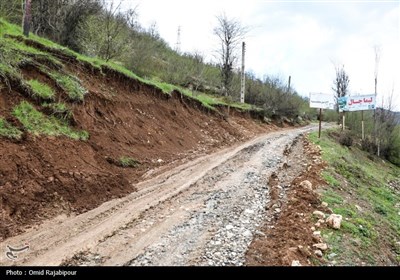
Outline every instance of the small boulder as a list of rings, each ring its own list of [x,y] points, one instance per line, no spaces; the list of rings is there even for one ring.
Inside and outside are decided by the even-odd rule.
[[[335,229],[340,229],[342,220],[342,215],[335,214],[331,214],[326,220],[326,221],[328,225],[329,226]]]
[[[328,203],[326,202],[322,202],[321,206],[322,205],[324,207],[328,207]]]
[[[317,257],[322,257],[323,255],[322,251],[320,250],[315,250],[314,253]]]
[[[321,236],[321,231],[314,231],[313,234],[315,236]]]
[[[304,182],[303,180],[300,184],[300,186],[304,188],[305,189],[312,190],[312,183],[310,181],[306,180]]]
[[[325,243],[316,243],[318,244],[314,244],[313,247],[322,251],[326,251],[328,248],[327,244]]]
[[[322,212],[317,210],[313,212],[313,215],[318,217],[320,219],[324,219],[325,218],[325,214]]]

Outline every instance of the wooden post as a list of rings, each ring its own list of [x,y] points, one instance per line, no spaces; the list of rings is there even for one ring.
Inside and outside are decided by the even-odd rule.
[[[322,110],[320,107],[319,112],[319,129],[318,138],[322,137],[321,136],[321,130],[322,116]]]
[[[342,131],[346,130],[345,129],[345,112],[343,112],[342,119]]]
[[[289,76],[288,83],[288,92],[290,92],[291,84],[291,76]]]
[[[362,140],[366,139],[365,138],[364,125],[364,120],[363,111],[361,111],[361,119],[362,133]]]

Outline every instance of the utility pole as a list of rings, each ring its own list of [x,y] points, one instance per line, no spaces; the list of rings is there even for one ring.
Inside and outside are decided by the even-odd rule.
[[[244,103],[245,95],[245,42],[242,42],[242,60],[241,77],[241,85],[240,102],[243,103]]]
[[[377,146],[377,155],[379,158],[380,154],[380,135],[378,135],[380,132],[380,127],[378,130],[378,126],[377,119],[378,118],[377,113],[379,113],[380,112],[375,109],[377,109],[375,105],[374,114],[374,137],[375,143]],[[377,46],[374,47],[375,57],[375,69],[374,74],[375,98],[377,101],[377,90],[378,74],[378,70],[380,58],[380,48]]]
[[[181,41],[181,26],[178,26],[177,35],[177,39],[175,48],[176,52],[180,53]]]
[[[291,76],[289,76],[288,85],[288,92],[290,92],[291,84]]]
[[[22,25],[23,31],[24,36],[29,37],[30,26],[31,20],[31,0],[25,0],[24,3],[24,13]]]

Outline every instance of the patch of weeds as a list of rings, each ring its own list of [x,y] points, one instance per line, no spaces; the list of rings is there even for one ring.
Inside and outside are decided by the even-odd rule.
[[[22,136],[23,133],[17,128],[13,126],[4,119],[5,118],[0,117],[0,136],[6,137],[7,138],[20,140]]]
[[[335,191],[330,190],[326,190],[323,194],[323,201],[327,202],[328,204],[333,206],[336,205],[341,205],[343,202],[343,198],[339,195],[334,192]]]
[[[331,186],[334,187],[338,187],[340,186],[340,182],[334,178],[332,174],[330,173],[332,172],[326,171],[325,170],[322,172],[322,176],[325,181]]]
[[[53,100],[55,96],[55,93],[52,88],[45,84],[41,83],[41,82],[34,79],[27,81],[27,83],[31,88],[33,92],[34,96],[36,96],[41,98],[45,100]]]
[[[371,223],[364,219],[359,217],[360,218],[356,218],[352,221],[358,226],[359,233],[364,237],[372,239],[376,239],[378,235],[373,226]]]
[[[133,168],[138,167],[141,163],[137,160],[133,158],[127,156],[123,156],[118,159],[115,159],[110,157],[106,157],[106,160],[111,164],[113,164],[120,167],[126,168],[130,167]]]
[[[374,211],[379,214],[385,216],[389,213],[388,212],[386,208],[382,205],[379,205],[379,204],[375,206]]]
[[[365,220],[361,218],[357,218],[351,221],[343,221],[342,223],[342,227],[343,231],[347,232],[360,239],[364,241],[363,242],[368,244],[377,238],[377,234],[373,227],[370,223]]]
[[[346,207],[334,208],[334,212],[335,214],[339,214],[343,216],[344,217],[348,217],[352,218],[357,216],[357,210],[353,207],[349,206],[351,205],[346,205]]]
[[[385,201],[389,203],[393,203],[395,200],[394,194],[387,188],[385,187],[371,187],[370,190],[379,197]]]
[[[84,131],[77,131],[73,130],[65,123],[61,121],[54,117],[48,117],[35,109],[30,103],[24,101],[15,107],[14,106],[13,114],[23,125],[28,131],[35,135],[40,135],[59,136],[63,135],[76,140],[87,140],[89,136],[88,132]]]
[[[137,160],[130,157],[129,157],[124,156],[119,158],[119,161],[118,161],[121,167],[136,167],[140,165],[140,162]]]
[[[343,222],[342,220],[341,229],[345,232],[347,232],[352,234],[356,236],[358,235],[358,227],[354,224],[351,222],[344,220]]]
[[[49,74],[52,79],[56,82],[59,87],[63,89],[64,93],[65,91],[69,97],[72,101],[83,101],[84,97],[87,92],[87,90],[83,87],[81,85],[78,79],[78,78],[71,76],[64,75],[56,72],[50,72]]]

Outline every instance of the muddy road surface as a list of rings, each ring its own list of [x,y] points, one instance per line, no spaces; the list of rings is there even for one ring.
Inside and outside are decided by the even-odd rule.
[[[197,159],[183,165],[173,167],[166,172],[136,185],[138,191],[123,198],[111,200],[88,212],[75,216],[60,216],[28,230],[24,234],[7,239],[0,244],[1,252],[0,265],[125,265],[131,266],[156,265],[244,265],[246,251],[254,236],[262,233],[257,230],[265,218],[265,205],[269,202],[268,181],[270,175],[288,160],[284,152],[303,133],[316,129],[316,124],[305,127],[280,131],[262,135],[247,142]],[[16,248],[20,248],[29,245],[29,250],[18,253],[14,261],[6,257],[7,245]]]

